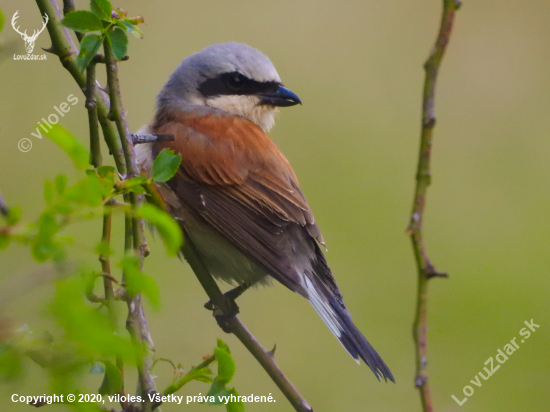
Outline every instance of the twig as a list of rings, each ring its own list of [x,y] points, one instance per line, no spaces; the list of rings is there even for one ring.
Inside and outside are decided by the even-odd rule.
[[[105,303],[108,313],[112,331],[117,332],[118,330],[118,317],[114,305],[115,301],[115,297],[113,285],[113,279],[111,275],[111,268],[109,256],[101,253],[99,259],[102,266]],[[112,212],[110,208],[106,206],[103,219],[102,240],[104,247],[110,247],[111,240],[112,218]],[[116,367],[120,370],[122,377],[122,385],[119,394],[123,396],[125,395],[124,382],[124,362],[121,356],[116,356]],[[124,410],[128,410],[129,402],[121,400],[121,405]]]
[[[435,125],[434,98],[436,82],[440,64],[450,37],[455,14],[461,3],[457,0],[443,0],[443,9],[440,29],[435,45],[425,65],[425,79],[423,97],[422,126],[419,157],[416,176],[416,185],[412,212],[407,232],[411,239],[416,261],[418,274],[418,284],[416,314],[413,329],[413,333],[416,349],[416,371],[415,384],[419,389],[424,412],[432,412],[433,408],[428,381],[427,366],[427,290],[429,278],[448,276],[435,270],[427,254],[424,246],[422,232],[422,225],[428,187],[430,183],[430,164],[433,130]]]
[[[194,371],[204,368],[208,366],[216,360],[215,353],[206,359],[195,367],[191,368],[191,370],[171,384],[165,388],[162,392],[163,395],[169,395],[177,392],[180,388],[191,380],[193,380],[190,377]]]
[[[73,0],[63,0],[63,14],[65,15],[72,11],[75,11],[75,5]],[[79,42],[81,42],[84,36],[83,34],[79,32],[75,32],[75,34]]]
[[[118,67],[110,41],[107,35],[103,43],[105,56],[105,63],[107,70],[107,80],[109,92],[110,110],[108,116],[110,120],[114,121],[119,135],[126,163],[128,178],[134,177],[139,175],[138,167],[130,131],[126,122],[125,113],[120,96],[120,87],[118,77]]]
[[[173,134],[132,134],[133,143],[134,145],[155,142],[172,141],[176,140]]]
[[[102,159],[100,145],[99,126],[98,119],[96,95],[96,81],[95,70],[96,66],[94,62],[91,62],[86,69],[86,100],[85,105],[88,112],[90,139],[90,162],[96,169],[102,164]]]
[[[186,240],[182,250],[183,254],[215,307],[214,314],[219,325],[225,332],[234,334],[256,359],[283,393],[287,399],[292,405],[297,412],[313,412],[312,408],[296,389],[276,363],[271,352],[265,349],[237,317],[238,309],[234,301],[228,298],[222,293],[213,277],[198,256],[194,247],[190,241],[187,235]]]
[[[105,63],[105,59],[104,55],[97,53],[92,60],[93,62],[98,63]],[[120,61],[127,61],[129,58],[129,56],[125,55],[126,56],[122,57]]]

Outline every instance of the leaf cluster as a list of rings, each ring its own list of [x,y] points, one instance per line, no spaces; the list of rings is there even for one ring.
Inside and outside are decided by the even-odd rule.
[[[145,195],[151,191],[154,182],[171,178],[179,166],[182,157],[169,151],[163,152],[154,165],[156,172],[151,178],[140,176],[125,180],[112,166],[101,166],[96,169],[88,167],[89,152],[76,137],[59,125],[54,125],[46,135],[68,155],[81,176],[72,183],[67,175],[59,174],[52,180],[47,180],[44,185],[45,207],[35,222],[23,224],[19,207],[12,207],[0,227],[0,249],[6,249],[13,241],[28,246],[35,261],[42,263],[51,262],[60,269],[69,264],[70,247],[75,243],[65,232],[66,227],[78,221],[98,220],[108,214],[118,214],[140,217],[157,229],[163,239],[168,255],[175,255],[181,248],[183,241],[181,229],[160,205],[145,203],[138,208],[124,202],[124,194],[133,193]],[[97,364],[101,364],[104,378],[99,390],[100,394],[117,393],[122,386],[122,372],[110,359],[115,358],[134,365],[137,351],[146,350],[133,345],[129,337],[120,335],[113,325],[103,299],[90,299],[98,279],[111,275],[79,266],[77,276],[69,276],[56,282],[56,291],[48,310],[55,318],[62,333],[61,338],[37,339],[29,329],[14,331],[0,323],[0,380],[13,380],[23,376],[29,359],[47,369],[52,377],[51,386],[59,393],[76,393],[79,377],[88,370],[97,371]],[[160,304],[159,291],[153,278],[145,274],[136,255],[128,254],[117,259],[119,268],[126,278],[121,300],[143,294],[154,307]],[[109,242],[103,239],[90,248],[90,252],[101,255],[103,259],[116,259],[116,254]]]
[[[212,384],[211,385],[206,395],[202,396],[204,403],[208,403],[214,405],[225,405],[228,412],[244,412],[244,404],[239,399],[235,402],[226,402],[224,397],[233,395],[238,398],[238,394],[236,390],[227,386],[233,378],[235,373],[236,367],[230,349],[223,340],[217,339],[217,346],[214,350],[214,355],[207,357],[205,361],[196,367],[192,368],[188,373],[184,374],[180,373],[181,365],[176,369],[175,377],[172,383],[162,391],[165,396],[174,393],[180,389],[186,384],[194,380]],[[213,376],[213,372],[207,366],[213,362],[218,362],[218,371],[216,376]]]
[[[137,37],[141,37],[142,33],[136,25],[144,22],[142,16],[128,17],[126,11],[119,9],[113,9],[111,3],[107,0],[90,0],[90,10],[80,10],[67,13],[61,23],[67,28],[82,33],[86,34],[81,41],[79,52],[76,63],[80,71],[84,71],[96,54],[104,41],[108,42],[112,48],[116,59],[120,61],[126,56],[128,42],[127,33],[131,33]]]

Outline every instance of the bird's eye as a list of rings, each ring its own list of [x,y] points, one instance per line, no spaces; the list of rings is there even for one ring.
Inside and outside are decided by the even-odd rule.
[[[237,73],[229,75],[226,79],[226,84],[230,90],[235,91],[241,90],[245,86],[247,78],[242,75],[238,73]]]

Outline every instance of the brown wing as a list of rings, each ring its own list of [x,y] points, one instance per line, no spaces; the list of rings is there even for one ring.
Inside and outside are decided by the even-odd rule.
[[[174,133],[176,140],[171,142],[159,144],[155,151],[168,147],[183,155],[182,164],[175,179],[171,179],[168,184],[183,206],[197,217],[217,230],[246,255],[264,268],[282,284],[306,297],[353,358],[362,358],[378,377],[394,381],[391,371],[353,323],[325,259],[316,241],[323,241],[310,209],[300,189],[295,175],[288,162],[262,130],[254,124],[242,118],[217,115],[194,116],[182,114],[163,119],[162,126],[153,127],[160,133]]]
[[[156,153],[163,148],[169,148],[182,155],[182,165],[176,178],[168,183],[186,208],[215,228],[243,252],[263,266],[279,281],[294,290],[301,292],[300,281],[297,277],[300,269],[310,269],[312,264],[318,266],[318,275],[336,297],[340,295],[323,255],[315,241],[324,244],[320,231],[304,196],[300,190],[296,176],[287,160],[260,127],[243,118],[213,114],[199,116],[179,113],[164,118],[161,125],[152,125],[155,133],[174,133],[176,141],[159,143],[155,149]]]

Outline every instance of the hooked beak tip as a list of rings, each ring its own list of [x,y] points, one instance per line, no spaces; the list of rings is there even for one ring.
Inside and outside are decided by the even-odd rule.
[[[295,93],[288,89],[280,85],[275,92],[262,94],[261,97],[261,104],[274,106],[279,107],[288,107],[293,106],[298,104],[302,105],[302,101]]]

